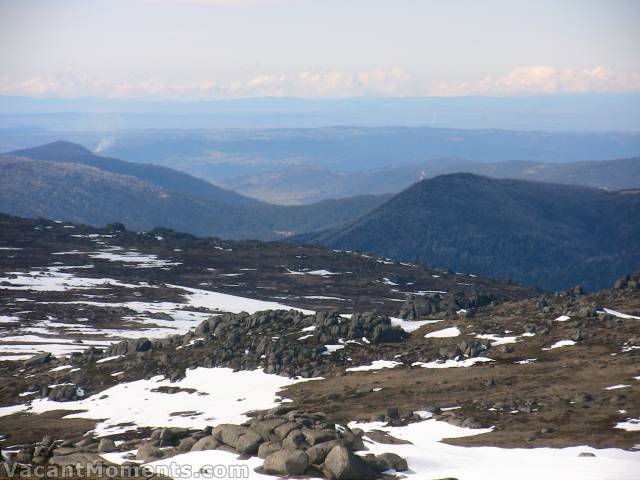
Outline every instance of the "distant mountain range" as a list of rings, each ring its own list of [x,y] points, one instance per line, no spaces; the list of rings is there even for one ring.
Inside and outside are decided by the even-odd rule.
[[[363,194],[397,193],[419,180],[443,174],[466,171],[499,178],[506,177],[585,185],[612,189],[640,187],[639,163],[640,149],[640,133],[600,132],[545,132],[484,129],[480,130],[422,127],[327,127],[323,128],[232,129],[189,130],[185,129],[93,131],[51,131],[28,129],[0,129],[0,151],[14,151],[63,139],[85,146],[95,154],[135,162],[122,172],[121,164],[117,173],[143,175],[152,182],[163,175],[157,166],[162,166],[183,172],[228,190],[264,201],[284,205],[307,204],[329,199],[350,197]],[[211,185],[175,175],[175,182],[164,186],[173,190],[182,184],[187,192],[211,192]],[[96,160],[91,164],[101,169],[113,163]],[[596,162],[615,159],[629,159],[616,164]],[[140,164],[158,165],[146,172]],[[236,198],[233,202],[246,203],[248,199]],[[580,162],[564,168],[558,164]],[[231,193],[224,193],[225,201],[230,201]],[[212,193],[216,201],[221,192]]]
[[[599,161],[581,161],[565,163],[549,163],[525,161],[479,162],[442,158],[413,165],[383,168],[357,172],[341,171],[337,172],[313,166],[293,166],[225,181],[225,187],[252,197],[283,204],[302,204],[315,202],[327,198],[343,198],[363,193],[374,194],[398,193],[420,180],[444,174],[466,172],[496,178],[508,178],[587,186],[612,190],[640,188],[640,157]]]
[[[640,250],[637,245],[640,234],[640,196],[637,192],[610,192],[584,187],[506,179],[500,180],[469,174],[450,174],[419,182],[368,214],[348,225],[315,234],[308,234],[293,238],[294,242],[320,245],[338,249],[372,252],[396,259],[449,268],[554,290],[563,289],[579,283],[590,289],[602,288],[624,273],[640,269]]]
[[[361,196],[340,200],[329,200],[305,206],[286,207],[268,204],[225,190],[181,172],[163,167],[128,162],[97,156],[83,147],[65,142],[55,143],[0,156],[0,203],[2,212],[29,217],[42,217],[87,223],[93,226],[122,221],[128,228],[144,230],[162,226],[201,235],[214,235],[226,238],[278,239],[292,234],[337,226],[360,216],[386,201],[390,196]]]
[[[637,190],[607,191],[594,188],[510,179],[495,179],[468,173],[442,175],[422,180],[396,195],[363,195],[296,206],[280,206],[252,199],[167,167],[135,163],[99,156],[80,146],[65,141],[0,155],[0,211],[31,218],[40,217],[98,225],[120,222],[132,230],[148,230],[160,226],[199,235],[236,239],[275,240],[289,238],[292,243],[314,244],[339,249],[372,252],[393,258],[556,290],[580,283],[590,289],[600,289],[627,272],[640,269],[640,250],[636,246],[640,233],[640,195]],[[631,177],[629,185],[636,181],[637,158],[617,161],[543,166],[513,162],[502,164],[499,171],[532,178],[563,178],[578,182],[609,182],[613,185],[626,185],[624,176]],[[373,177],[361,176],[360,180],[372,190],[384,184],[384,174]],[[482,164],[483,173],[496,173],[491,164]],[[481,167],[462,162],[460,168]],[[385,176],[393,184],[393,175]]]

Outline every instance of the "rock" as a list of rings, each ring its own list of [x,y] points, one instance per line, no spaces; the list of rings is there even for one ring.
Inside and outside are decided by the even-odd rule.
[[[583,331],[579,329],[577,330],[576,330],[571,338],[576,342],[580,342],[584,340],[584,338]]]
[[[266,458],[263,467],[264,471],[268,473],[282,475],[302,475],[309,465],[309,459],[306,453],[300,450],[282,449],[271,454]]]
[[[242,426],[231,424],[222,424],[215,427],[212,432],[212,437],[217,440],[235,449],[238,441],[241,436],[248,432],[248,428]]]
[[[91,443],[91,444],[80,447],[76,447],[76,448],[79,452],[92,453],[97,453],[98,451],[98,444],[97,442],[95,443]]]
[[[78,389],[76,385],[59,385],[54,388],[49,392],[48,396],[49,400],[59,402],[71,401],[77,399],[78,395]]]
[[[326,442],[320,443],[313,446],[306,450],[307,455],[309,458],[309,463],[313,465],[319,465],[323,463],[326,457],[331,450],[336,446],[345,444],[340,440],[332,440]]]
[[[397,444],[411,444],[411,441],[396,438],[384,431],[378,430],[375,430],[367,432],[367,437],[377,443],[396,445]]]
[[[399,419],[400,417],[398,408],[392,407],[391,408],[387,408],[387,410],[386,414],[388,418],[393,419]]]
[[[100,441],[97,448],[98,452],[105,453],[112,452],[116,450],[117,448],[114,441],[108,438],[104,438],[100,440]]]
[[[261,435],[256,432],[249,430],[238,438],[236,448],[240,453],[246,454],[253,455],[257,454],[259,447],[264,441]]]
[[[72,447],[59,447],[54,450],[53,453],[54,456],[61,456],[68,455],[72,453],[77,453],[78,451],[76,448]]]
[[[303,429],[302,432],[304,438],[309,445],[312,446],[335,439],[335,435],[332,431],[328,430],[321,430]]]
[[[596,455],[590,452],[582,452],[577,456],[582,457],[596,457]]]
[[[298,449],[302,447],[305,442],[305,438],[301,430],[295,429],[297,430],[292,430],[282,442],[283,448],[286,449]]]
[[[220,444],[220,442],[209,435],[199,440],[192,446],[191,451],[198,451],[213,450],[217,448]]]
[[[278,442],[267,441],[260,444],[257,455],[259,458],[266,459],[268,456],[277,451],[282,450],[282,445]]]
[[[300,426],[294,422],[287,422],[280,425],[273,430],[275,434],[281,441],[293,430],[298,428]]]
[[[338,480],[359,480],[372,479],[378,477],[377,473],[366,461],[350,452],[346,447],[338,445],[334,447],[327,456],[324,463],[324,469],[328,477]]]
[[[406,460],[398,455],[393,453],[384,453],[375,457],[382,462],[386,467],[383,471],[389,470],[402,471],[408,471],[408,465]]]
[[[91,465],[105,464],[109,463],[97,454],[91,453],[72,453],[72,454],[61,456],[54,456],[49,459],[49,464],[57,466],[71,466],[92,464]]]
[[[191,451],[193,447],[197,442],[196,438],[190,437],[186,437],[180,441],[176,449],[180,452],[186,452]]]
[[[576,395],[572,400],[576,403],[587,403],[593,401],[593,397],[590,393],[582,392],[580,394]]]
[[[84,447],[92,444],[96,442],[95,441],[93,438],[89,437],[88,437],[81,440],[76,443],[76,447]]]
[[[264,420],[251,423],[250,428],[254,431],[258,432],[262,437],[266,441],[271,441],[276,439],[277,437],[274,431],[274,429],[287,422],[287,420],[279,417],[279,418]]]
[[[37,354],[28,359],[24,361],[24,367],[32,367],[42,365],[51,361],[53,357],[50,352],[44,352],[46,353]]]
[[[237,455],[238,453],[234,448],[230,446],[223,443],[220,443],[216,450],[224,451],[232,454]]]
[[[145,463],[163,458],[164,452],[150,443],[146,443],[138,447],[136,455],[136,459],[144,462]]]
[[[16,454],[15,459],[15,461],[19,463],[30,463],[33,456],[33,452],[31,451],[20,451]]]
[[[344,443],[349,449],[353,451],[357,451],[364,450],[365,448],[362,438],[354,434],[351,430],[347,429],[341,435]]]

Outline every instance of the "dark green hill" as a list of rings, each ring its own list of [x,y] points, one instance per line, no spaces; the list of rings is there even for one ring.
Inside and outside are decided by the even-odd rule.
[[[505,179],[500,180],[469,174],[450,174],[419,182],[370,213],[344,227],[298,237],[294,241],[352,250],[369,251],[397,259],[445,267],[505,280],[511,280],[548,289],[562,289],[580,283],[591,289],[604,288],[620,275],[640,268],[640,195],[610,192],[584,187]]]

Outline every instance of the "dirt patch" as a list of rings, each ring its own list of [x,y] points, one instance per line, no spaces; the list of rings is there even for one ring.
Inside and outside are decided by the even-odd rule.
[[[62,418],[66,416],[78,412],[70,410],[57,410],[35,415],[24,413],[18,413],[1,417],[2,431],[5,437],[1,444],[4,448],[13,445],[32,443],[42,440],[45,435],[49,435],[56,439],[68,439],[75,440],[79,439],[88,431],[94,429],[98,421],[79,418]]]

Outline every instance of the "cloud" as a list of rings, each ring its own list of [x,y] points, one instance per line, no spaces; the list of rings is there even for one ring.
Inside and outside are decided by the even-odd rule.
[[[409,83],[411,77],[401,69],[393,68],[350,73],[331,71],[306,71],[301,73],[288,75],[262,75],[244,80],[221,84],[213,80],[179,83],[168,83],[158,79],[150,79],[139,81],[125,81],[110,83],[95,81],[73,74],[68,74],[58,78],[36,77],[24,80],[0,78],[0,95],[7,95],[77,97],[90,96],[125,98],[197,100],[225,98],[268,96],[281,96],[334,98],[370,95],[393,96],[406,95],[410,93]]]
[[[230,95],[253,96],[272,96],[329,97],[333,98],[370,95],[395,96],[406,95],[410,93],[410,76],[400,68],[391,68],[352,73],[348,73],[336,71],[306,71],[298,74],[288,75],[262,75],[243,82],[235,82],[229,85],[227,90]]]
[[[559,69],[548,65],[518,66],[506,74],[497,78],[487,77],[477,82],[444,83],[434,86],[428,86],[424,92],[431,95],[507,95],[582,93],[621,93],[640,92],[640,73],[620,73],[602,65],[587,69]]]
[[[514,95],[580,93],[640,93],[640,74],[617,72],[602,65],[587,69],[559,69],[546,65],[518,67],[499,77],[488,76],[477,81],[432,84],[415,78],[401,68],[381,68],[356,72],[348,72],[329,70],[311,70],[290,74],[266,74],[231,82],[221,83],[213,79],[176,83],[155,79],[109,82],[92,79],[69,68],[64,75],[57,77],[38,76],[26,79],[0,78],[0,95],[48,96],[53,97],[96,97],[176,100],[206,100],[244,97],[277,96],[321,98],[339,98],[359,96],[397,96],[420,95],[448,96],[477,95]]]

